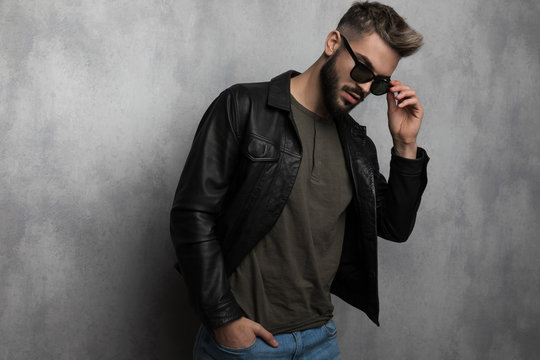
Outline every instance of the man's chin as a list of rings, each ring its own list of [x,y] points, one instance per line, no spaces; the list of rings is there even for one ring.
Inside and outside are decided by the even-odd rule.
[[[332,117],[335,119],[346,117],[348,116],[349,112],[353,110],[357,105],[363,101],[363,97],[354,103],[350,102],[345,98],[340,96],[336,96],[334,101],[330,102],[327,102],[327,107]]]

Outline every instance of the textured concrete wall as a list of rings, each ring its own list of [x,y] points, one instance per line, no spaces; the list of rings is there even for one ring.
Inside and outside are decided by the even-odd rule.
[[[173,268],[174,256],[168,233],[168,210],[198,120],[212,99],[225,87],[237,82],[265,80],[291,67],[303,71],[320,55],[324,39],[351,1],[124,1],[6,1],[0,3],[0,359],[189,359],[197,321],[189,306],[182,281]],[[380,243],[381,328],[375,327],[362,313],[335,299],[339,340],[345,359],[536,359],[540,329],[539,123],[534,99],[540,91],[540,6],[538,0],[419,1],[390,1],[426,38],[424,51],[401,62],[394,77],[415,86],[427,111],[419,140],[431,156],[429,184],[412,238],[406,244]],[[382,169],[388,170],[390,140],[386,128],[384,99],[371,98],[352,113],[364,125],[378,145]]]

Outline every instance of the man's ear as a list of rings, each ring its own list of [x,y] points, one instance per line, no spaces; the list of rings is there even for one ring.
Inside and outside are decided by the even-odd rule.
[[[341,43],[341,36],[339,32],[336,30],[332,30],[326,38],[324,50],[325,55],[330,56],[332,56],[338,49]]]

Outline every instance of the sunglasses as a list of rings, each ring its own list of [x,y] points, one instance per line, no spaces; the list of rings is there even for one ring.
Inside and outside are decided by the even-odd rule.
[[[359,83],[364,83],[368,82],[373,81],[370,87],[370,92],[375,95],[382,95],[388,92],[392,86],[390,83],[390,78],[376,75],[364,64],[358,60],[345,37],[341,35],[347,50],[355,62],[355,66],[353,68],[350,73],[351,78],[355,81]]]

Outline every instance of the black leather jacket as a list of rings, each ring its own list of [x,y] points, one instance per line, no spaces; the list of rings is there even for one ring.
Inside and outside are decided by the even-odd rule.
[[[230,292],[228,277],[241,261],[275,224],[290,194],[302,157],[302,149],[299,137],[290,113],[290,78],[298,73],[290,71],[273,78],[270,82],[234,85],[220,94],[209,107],[199,125],[176,191],[171,213],[170,231],[178,259],[176,267],[184,277],[191,301],[204,324],[213,329],[245,315]],[[331,287],[331,292],[350,304],[362,310],[378,325],[379,307],[377,277],[377,236],[398,242],[405,241],[412,231],[421,197],[427,183],[426,166],[429,159],[423,148],[418,150],[417,159],[407,159],[392,155],[388,184],[380,173],[374,144],[366,134],[365,128],[350,118],[336,123],[349,172],[354,184],[354,195],[347,211],[345,235],[340,264]]]

